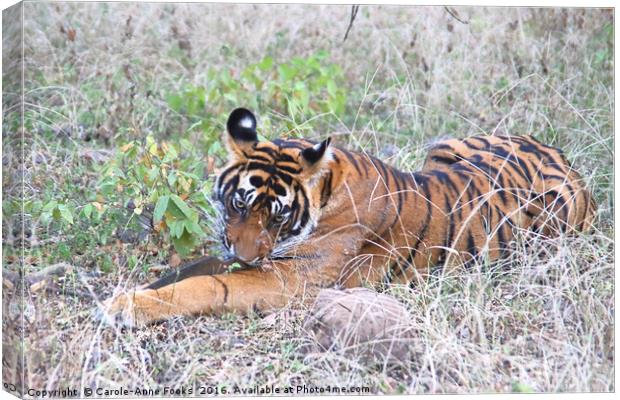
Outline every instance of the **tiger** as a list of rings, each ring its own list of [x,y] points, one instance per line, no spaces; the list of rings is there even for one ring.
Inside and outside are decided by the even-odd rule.
[[[478,136],[440,140],[431,146],[421,169],[416,172],[403,172],[364,152],[350,151],[331,144],[331,137],[319,142],[303,139],[258,140],[256,116],[246,108],[237,108],[229,115],[223,140],[228,153],[228,161],[215,180],[213,198],[221,215],[221,243],[225,254],[243,263],[244,268],[214,274],[191,276],[166,284],[115,296],[105,302],[108,318],[127,326],[143,325],[172,317],[239,312],[269,313],[294,303],[311,301],[320,289],[403,284],[414,288],[439,267],[450,272],[458,268],[470,268],[478,260],[496,261],[505,257],[519,230],[550,237],[587,231],[593,226],[597,206],[579,173],[569,163],[560,149],[543,144],[532,136]]]

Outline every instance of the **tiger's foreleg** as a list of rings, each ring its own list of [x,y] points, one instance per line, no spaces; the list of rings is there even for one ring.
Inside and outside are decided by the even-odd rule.
[[[104,312],[109,322],[114,321],[126,326],[144,325],[174,316],[185,316],[205,314],[216,314],[229,311],[247,312],[251,310],[263,311],[284,307],[293,297],[302,296],[297,275],[290,271],[253,269],[211,276],[194,276],[157,289],[148,289],[119,295],[110,299],[104,303]]]

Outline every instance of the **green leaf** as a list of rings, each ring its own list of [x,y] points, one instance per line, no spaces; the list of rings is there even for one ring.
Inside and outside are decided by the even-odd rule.
[[[239,101],[237,100],[239,100],[235,94],[231,93],[226,93],[222,96],[226,99],[233,103],[238,103]]]
[[[91,217],[94,207],[91,203],[89,203],[84,206],[83,211],[82,211],[84,216],[88,219]]]
[[[170,234],[172,238],[178,237],[177,238],[182,236],[184,229],[184,221],[176,221],[178,220],[168,221],[169,220],[166,221],[170,230]]]
[[[71,212],[66,205],[62,204],[58,205],[57,209],[59,212],[61,217],[66,221],[71,224],[73,223],[73,217]]]
[[[317,52],[315,55],[316,58],[320,60],[322,60],[326,58],[329,54],[327,50],[323,49],[318,51]]]
[[[327,83],[327,90],[328,94],[332,97],[334,97],[336,96],[337,88],[336,84],[333,80],[329,80]]]
[[[113,269],[113,264],[112,259],[110,254],[106,254],[103,256],[103,260],[99,263],[101,271],[106,272],[111,272]]]
[[[194,215],[195,215],[186,203],[177,195],[172,194],[170,198],[174,204],[181,212],[187,219],[194,220]]]
[[[168,208],[169,196],[165,195],[158,198],[154,211],[153,218],[153,219],[155,223],[161,221],[166,210]]]
[[[258,64],[258,68],[262,71],[264,72],[269,70],[272,68],[273,64],[273,58],[269,56],[265,57],[264,57],[262,61]]]
[[[230,264],[227,269],[228,269],[228,272],[231,272],[235,270],[241,269],[243,267],[237,262],[233,262],[235,263]]]
[[[279,66],[278,70],[281,80],[286,81],[288,81],[294,78],[296,72],[295,68],[286,64],[283,64]]]
[[[180,95],[172,94],[167,96],[166,100],[168,104],[174,111],[179,112],[181,111],[182,103],[183,103],[183,99]]]
[[[178,153],[174,145],[172,144],[168,144],[166,153],[164,156],[163,161],[166,162],[171,162],[177,159],[178,157]]]
[[[132,270],[133,270],[138,263],[138,259],[136,255],[131,255],[128,260],[128,264],[130,272]]]
[[[149,181],[154,181],[158,179],[160,169],[158,165],[153,165],[148,172],[147,176]]]
[[[196,247],[197,243],[197,238],[189,233],[185,231],[180,237],[172,237],[172,241],[175,248],[178,253],[182,256],[186,256],[190,254],[192,250]]]
[[[304,87],[302,88],[297,90],[296,93],[298,99],[300,103],[300,106],[303,111],[307,110],[309,103],[309,94],[308,90]]]
[[[185,177],[198,181],[200,180],[200,177],[197,175],[193,173],[188,172],[179,170],[178,173],[179,174],[184,176]],[[201,169],[203,169],[203,167],[204,163],[200,163]]]
[[[191,190],[192,179],[188,179],[181,175],[178,180],[179,186],[178,191],[184,193],[189,193]]]
[[[193,233],[199,236],[199,237],[203,237],[205,234],[204,232],[197,222],[191,221],[185,221],[185,229],[191,233]]]
[[[220,143],[221,142],[213,142],[209,147],[207,151],[208,154],[211,155],[217,154],[223,151],[224,149]]]
[[[58,204],[57,201],[53,200],[52,200],[46,204],[43,208],[42,211],[45,212],[50,212],[54,209],[55,209]]]
[[[45,212],[41,214],[39,218],[42,223],[47,224],[52,217],[51,213],[49,212]]]
[[[523,383],[516,381],[512,383],[512,390],[513,392],[522,393],[534,393],[535,391],[532,387],[524,383]]]
[[[184,138],[181,138],[179,141],[182,150],[189,151],[194,150],[194,145],[188,140]]]
[[[177,174],[175,170],[171,170],[168,175],[167,180],[170,187],[174,187],[175,183],[176,185],[177,178]]]
[[[604,50],[600,50],[595,53],[595,63],[598,64],[602,63],[608,57],[608,53],[607,49],[602,49]]]

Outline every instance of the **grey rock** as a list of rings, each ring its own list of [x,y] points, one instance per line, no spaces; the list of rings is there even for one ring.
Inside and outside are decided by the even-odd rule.
[[[382,363],[407,362],[411,359],[410,345],[412,337],[409,321],[409,314],[403,304],[393,297],[363,288],[345,290],[325,289],[319,293],[311,310],[304,321],[303,328],[309,339],[308,344],[302,348],[303,353],[332,351],[348,357],[357,357],[361,361],[367,363]]]

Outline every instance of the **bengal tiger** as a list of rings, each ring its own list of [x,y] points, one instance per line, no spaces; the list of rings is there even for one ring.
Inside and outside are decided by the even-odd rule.
[[[170,284],[116,296],[105,302],[109,317],[129,326],[145,324],[177,315],[276,310],[297,299],[310,300],[319,289],[329,287],[351,288],[366,284],[379,285],[395,283],[415,285],[428,276],[431,268],[442,266],[451,270],[458,266],[468,266],[483,256],[493,262],[504,255],[518,230],[529,230],[545,236],[588,230],[594,221],[596,205],[579,174],[571,167],[561,150],[542,144],[531,136],[479,136],[441,141],[432,146],[420,172],[403,172],[364,152],[353,152],[331,145],[330,137],[319,143],[303,139],[258,141],[256,118],[251,111],[239,107],[229,115],[224,136],[229,159],[214,183],[214,197],[223,219],[221,240],[225,253],[244,262],[246,269],[208,276],[192,276]]]

